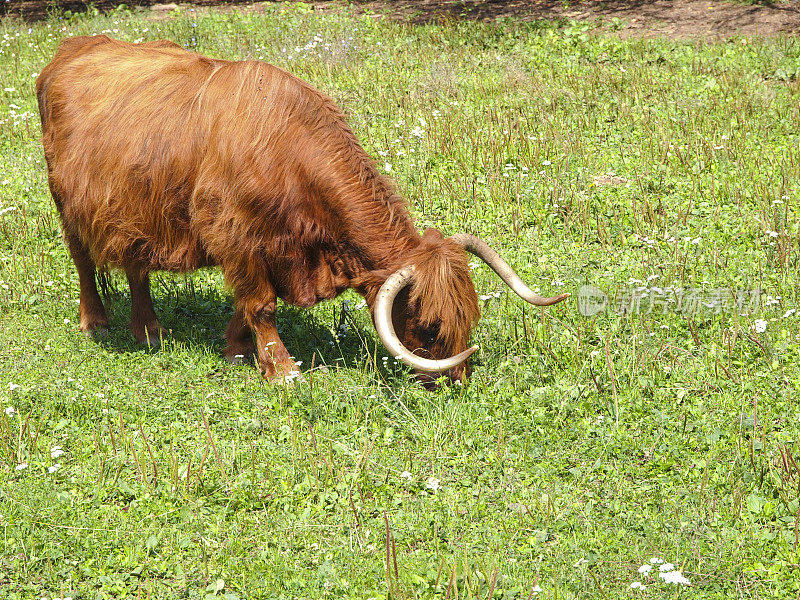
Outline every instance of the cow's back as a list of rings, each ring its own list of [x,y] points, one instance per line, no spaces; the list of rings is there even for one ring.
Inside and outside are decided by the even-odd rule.
[[[145,269],[188,270],[207,264],[209,260],[192,226],[189,204],[211,118],[203,114],[198,92],[223,63],[191,53],[168,41],[134,45],[102,36],[66,39],[37,80],[37,91],[50,184],[65,227],[78,233],[99,265],[131,266]]]

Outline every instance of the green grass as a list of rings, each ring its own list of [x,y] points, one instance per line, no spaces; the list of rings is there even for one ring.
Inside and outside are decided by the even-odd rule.
[[[268,6],[265,14],[173,12],[161,21],[122,9],[107,15],[65,15],[32,25],[9,19],[0,22],[0,355],[0,405],[15,409],[0,414],[0,598],[151,598],[485,598],[578,598],[788,598],[800,593],[796,531],[798,470],[783,453],[800,453],[800,315],[789,310],[798,305],[799,42],[792,38],[709,43],[618,39],[577,23],[459,22],[413,27],[346,11],[317,13],[302,6]],[[221,358],[222,336],[232,299],[217,270],[153,278],[156,308],[172,335],[157,352],[135,344],[127,327],[129,300],[124,278],[112,272],[107,293],[112,323],[109,338],[95,343],[77,332],[77,276],[61,239],[58,217],[48,193],[33,82],[63,36],[104,32],[129,40],[170,39],[216,57],[266,59],[313,83],[340,103],[365,147],[395,178],[419,225],[482,235],[543,293],[572,292],[589,283],[613,295],[636,285],[762,290],[776,301],[747,316],[724,312],[581,316],[576,301],[536,312],[506,290],[485,266],[473,271],[478,293],[503,292],[484,301],[473,377],[468,384],[425,393],[386,354],[353,293],[308,311],[281,307],[282,338],[306,369],[307,383],[279,388],[263,381],[252,366],[230,366]],[[693,584],[686,588],[636,572],[653,556],[674,563]]]

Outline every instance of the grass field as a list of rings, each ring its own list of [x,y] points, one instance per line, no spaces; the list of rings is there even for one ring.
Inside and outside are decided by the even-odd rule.
[[[800,315],[798,307],[800,164],[800,43],[795,39],[678,42],[662,39],[624,41],[580,23],[454,22],[414,27],[348,12],[317,13],[298,5],[267,7],[265,14],[173,12],[158,20],[122,9],[106,15],[58,15],[43,23],[0,22],[0,469],[0,598],[656,598],[795,598],[800,592],[797,518],[800,470],[791,457],[800,451]],[[306,382],[284,388],[264,382],[253,365],[231,366],[220,355],[232,298],[217,270],[153,278],[155,306],[171,335],[157,351],[135,344],[127,325],[130,300],[123,276],[111,272],[106,292],[112,324],[107,340],[93,342],[78,333],[78,285],[47,187],[33,82],[63,36],[102,32],[131,41],[167,38],[216,57],[265,59],[313,83],[342,105],[363,145],[408,199],[419,227],[478,234],[494,244],[524,278],[548,295],[594,285],[613,299],[604,312],[584,317],[573,300],[540,312],[524,305],[482,265],[472,271],[484,313],[474,339],[481,346],[469,384],[425,393],[381,347],[358,296],[350,294],[310,310],[280,307],[282,338],[306,369]],[[673,564],[685,583],[667,581],[669,569],[639,572],[653,558]],[[630,290],[646,297],[637,311],[618,309]],[[738,292],[758,289],[762,295],[737,311]]]

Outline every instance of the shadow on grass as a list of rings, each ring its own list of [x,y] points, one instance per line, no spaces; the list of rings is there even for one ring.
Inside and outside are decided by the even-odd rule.
[[[312,309],[303,309],[279,303],[278,314],[278,332],[288,351],[301,365],[302,372],[325,366],[330,368],[361,369],[367,364],[373,370],[375,349],[383,348],[376,343],[374,331],[361,325],[357,315],[342,307],[342,302],[335,300]],[[162,326],[169,331],[168,339],[186,346],[198,347],[218,356],[224,362],[223,351],[225,347],[224,332],[234,311],[231,295],[215,286],[198,286],[190,277],[183,280],[157,275],[152,278],[151,292],[156,313]],[[101,283],[104,293],[104,299],[110,322],[109,335],[96,341],[107,350],[118,353],[156,353],[161,350],[141,344],[134,339],[129,326],[131,307],[131,300],[124,284],[114,277]],[[251,365],[256,368],[254,358]]]

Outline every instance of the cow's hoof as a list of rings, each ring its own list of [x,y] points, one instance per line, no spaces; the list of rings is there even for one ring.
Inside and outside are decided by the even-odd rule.
[[[168,331],[161,328],[156,331],[146,331],[143,336],[135,336],[138,342],[147,346],[153,349],[157,349],[161,347],[161,340],[168,335]]]
[[[229,364],[234,365],[243,365],[252,362],[253,353],[244,353],[246,354],[241,354],[225,355],[225,359]]]
[[[109,331],[107,327],[103,326],[99,326],[94,328],[88,329],[82,331],[83,335],[89,339],[94,341],[98,341],[108,337]]]
[[[147,326],[142,330],[137,331],[133,330],[135,339],[140,343],[146,345],[151,348],[156,349],[160,348],[162,339],[167,337],[170,331],[157,324],[152,324]]]
[[[298,370],[296,371],[289,371],[288,373],[284,374],[277,375],[269,379],[272,382],[281,385],[293,385],[305,382],[305,378],[301,372]]]
[[[270,374],[262,370],[262,374],[269,382],[281,385],[288,385],[306,381],[305,378],[301,372],[298,365],[292,363],[292,365],[285,367],[279,366],[274,374]]]

